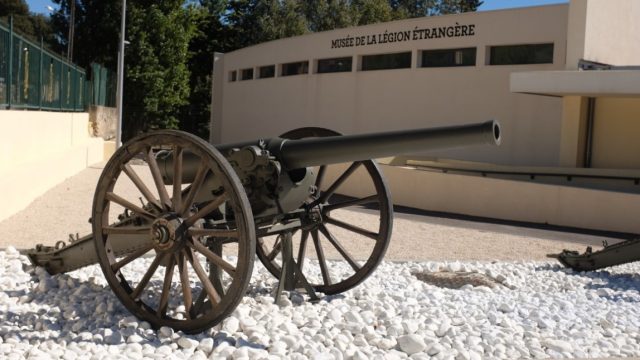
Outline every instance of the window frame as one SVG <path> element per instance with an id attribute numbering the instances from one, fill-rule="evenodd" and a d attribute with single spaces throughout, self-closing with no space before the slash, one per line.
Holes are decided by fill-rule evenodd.
<path id="1" fill-rule="evenodd" d="M 525 65 L 545 65 L 554 64 L 555 50 L 555 42 L 545 42 L 543 43 L 517 44 L 505 45 L 494 45 L 488 46 L 487 53 L 488 58 L 487 61 L 487 65 L 492 66 L 502 66 Z M 529 60 L 523 62 L 519 61 L 515 62 L 495 62 L 496 57 L 499 57 L 493 52 L 497 49 L 514 48 L 521 48 L 548 47 L 549 45 L 551 48 L 550 60 L 534 61 Z M 501 56 L 506 56 L 502 54 Z"/>
<path id="2" fill-rule="evenodd" d="M 477 47 L 473 46 L 474 47 L 464 47 L 441 49 L 430 49 L 420 50 L 420 59 L 419 68 L 437 68 L 460 67 L 473 67 L 477 66 L 477 53 L 478 55 Z M 463 61 L 460 65 L 455 63 L 455 57 L 453 64 L 439 65 L 425 65 L 425 55 L 428 55 L 428 53 L 437 54 L 444 54 L 453 53 L 454 57 L 458 51 L 463 52 L 467 50 L 473 50 L 473 62 L 466 64 Z M 464 55 L 464 53 L 462 56 L 464 61 Z"/>
<path id="3" fill-rule="evenodd" d="M 399 52 L 385 53 L 372 54 L 360 55 L 360 71 L 369 71 L 390 70 L 411 69 L 413 66 L 412 61 L 413 63 L 413 51 L 403 51 Z M 386 67 L 386 66 L 370 68 L 365 68 L 365 63 L 366 59 L 376 57 L 381 58 L 387 56 L 404 56 L 409 55 L 408 62 L 408 66 L 390 67 Z"/>
<path id="4" fill-rule="evenodd" d="M 280 66 L 280 76 L 283 77 L 293 76 L 300 75 L 305 75 L 309 74 L 309 61 L 307 60 L 303 60 L 301 61 L 297 61 L 293 62 L 283 63 Z M 302 65 L 303 72 L 299 72 L 291 73 L 285 72 L 285 68 L 290 66 L 294 66 L 295 65 Z"/>

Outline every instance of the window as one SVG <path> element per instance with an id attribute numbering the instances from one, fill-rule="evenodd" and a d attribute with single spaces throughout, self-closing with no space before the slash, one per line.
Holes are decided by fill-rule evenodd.
<path id="1" fill-rule="evenodd" d="M 303 61 L 299 62 L 296 62 L 283 64 L 282 67 L 282 76 L 287 76 L 303 74 L 307 74 L 308 72 L 308 61 Z"/>
<path id="2" fill-rule="evenodd" d="M 460 48 L 458 49 L 428 50 L 422 51 L 422 58 L 421 67 L 445 67 L 468 66 L 475 66 L 476 62 L 476 48 Z"/>
<path id="3" fill-rule="evenodd" d="M 243 69 L 241 72 L 241 80 L 252 80 L 253 78 L 253 72 L 254 72 L 253 68 L 248 68 L 250 69 Z"/>
<path id="4" fill-rule="evenodd" d="M 506 65 L 529 64 L 540 64 L 553 63 L 553 58 L 554 46 L 551 42 L 547 44 L 517 45 L 503 46 L 492 46 L 490 49 L 490 65 Z"/>
<path id="5" fill-rule="evenodd" d="M 260 67 L 258 72 L 258 76 L 260 79 L 267 78 L 271 78 L 275 77 L 275 65 L 271 65 L 267 66 L 264 66 Z"/>
<path id="6" fill-rule="evenodd" d="M 318 61 L 317 73 L 320 73 L 350 72 L 352 69 L 352 57 L 341 57 L 343 58 L 322 59 Z"/>
<path id="7" fill-rule="evenodd" d="M 235 82 L 237 79 L 237 72 L 234 70 L 229 73 L 229 81 L 231 82 Z"/>
<path id="8" fill-rule="evenodd" d="M 362 71 L 377 70 L 411 68 L 411 52 L 405 52 L 401 53 L 386 54 L 372 55 L 367 55 L 362 57 Z"/>

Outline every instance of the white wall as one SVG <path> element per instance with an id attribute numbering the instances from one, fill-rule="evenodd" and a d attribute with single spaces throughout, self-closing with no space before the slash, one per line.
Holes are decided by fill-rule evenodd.
<path id="1" fill-rule="evenodd" d="M 0 211 L 0 221 L 21 210 L 52 187 L 90 165 L 104 159 L 104 141 L 100 138 L 92 138 L 89 134 L 89 113 L 70 113 L 35 111 L 20 111 L 0 110 L 0 189 L 3 189 Z"/>
<path id="2" fill-rule="evenodd" d="M 568 52 L 567 69 L 577 69 L 577 62 L 581 59 L 619 66 L 640 65 L 640 25 L 639 21 L 640 15 L 640 1 L 636 0 L 572 0 L 570 10 L 569 47 Z"/>

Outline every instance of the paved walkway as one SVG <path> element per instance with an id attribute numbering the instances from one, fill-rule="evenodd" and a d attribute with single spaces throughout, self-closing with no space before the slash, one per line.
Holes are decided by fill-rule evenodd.
<path id="1" fill-rule="evenodd" d="M 584 250 L 585 245 L 594 245 L 595 250 L 604 239 L 612 243 L 617 240 L 598 236 L 551 230 L 475 221 L 462 218 L 444 217 L 417 211 L 396 212 L 393 236 L 386 256 L 387 260 L 504 260 L 512 261 L 523 260 L 546 260 L 546 254 L 559 252 L 564 249 Z M 31 248 L 38 244 L 53 245 L 58 241 L 67 240 L 70 233 L 83 235 L 91 232 L 89 221 L 95 186 L 104 164 L 97 164 L 86 169 L 55 187 L 36 200 L 25 209 L 0 223 L 0 248 L 11 246 L 21 249 Z M 371 217 L 367 210 L 344 213 L 345 221 L 357 223 Z"/>

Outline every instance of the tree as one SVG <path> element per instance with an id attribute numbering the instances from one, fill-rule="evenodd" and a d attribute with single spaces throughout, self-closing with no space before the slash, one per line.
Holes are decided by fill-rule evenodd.
<path id="1" fill-rule="evenodd" d="M 353 24 L 350 2 L 347 0 L 310 0 L 308 1 L 302 1 L 302 8 L 308 24 L 308 30 L 312 32 L 324 31 L 352 26 Z"/>
<path id="2" fill-rule="evenodd" d="M 196 18 L 193 6 L 184 6 L 184 0 L 128 0 L 127 5 L 127 39 L 130 44 L 126 47 L 125 60 L 123 106 L 123 139 L 127 139 L 143 131 L 161 128 L 179 128 L 181 110 L 189 100 L 189 70 L 187 65 L 189 44 L 195 32 Z M 75 14 L 74 61 L 87 69 L 92 62 L 97 62 L 114 71 L 117 67 L 122 0 L 71 0 L 75 2 Z M 69 0 L 52 0 L 59 5 L 58 11 L 52 15 L 54 27 L 62 49 L 66 49 L 69 25 Z"/>
<path id="3" fill-rule="evenodd" d="M 440 14 L 451 14 L 469 12 L 477 11 L 478 7 L 482 5 L 484 1 L 474 0 L 440 0 L 438 6 L 438 10 Z"/>
<path id="4" fill-rule="evenodd" d="M 352 0 L 350 5 L 351 7 L 351 16 L 353 25 L 366 25 L 381 22 L 385 22 L 393 20 L 393 11 L 388 0 Z"/>
<path id="5" fill-rule="evenodd" d="M 93 61 L 113 70 L 117 69 L 117 60 L 122 1 L 118 0 L 71 0 L 76 1 L 75 12 L 75 24 L 73 54 L 73 61 L 87 70 Z M 52 25 L 58 39 L 58 51 L 66 53 L 68 42 L 70 16 L 69 11 L 69 0 L 51 0 L 58 5 L 58 10 L 51 15 Z"/>
<path id="6" fill-rule="evenodd" d="M 394 17 L 398 19 L 412 18 L 437 15 L 437 0 L 390 0 L 389 2 L 394 12 Z"/>
<path id="7" fill-rule="evenodd" d="M 189 53 L 187 65 L 190 72 L 190 83 L 191 87 L 188 102 L 180 108 L 179 116 L 181 129 L 208 139 L 210 115 L 213 56 L 214 52 L 224 52 L 230 48 L 225 25 L 221 21 L 227 5 L 225 0 L 202 0 L 200 4 L 192 7 L 195 30 L 189 45 Z"/>
<path id="8" fill-rule="evenodd" d="M 0 17 L 4 22 L 8 23 L 9 17 L 13 17 L 13 21 L 14 29 L 18 32 L 37 43 L 42 39 L 48 46 L 55 44 L 55 40 L 52 34 L 51 27 L 46 17 L 40 14 L 31 13 L 25 0 L 0 0 Z"/>
<path id="9" fill-rule="evenodd" d="M 126 115 L 123 127 L 123 138 L 129 138 L 141 132 L 161 128 L 177 129 L 179 125 L 179 110 L 187 103 L 190 91 L 189 84 L 189 71 L 187 67 L 188 45 L 195 31 L 192 9 L 183 7 L 183 2 L 179 0 L 147 1 L 139 0 L 128 5 L 128 17 L 127 38 L 130 43 L 127 49 L 126 58 L 123 109 Z"/>

